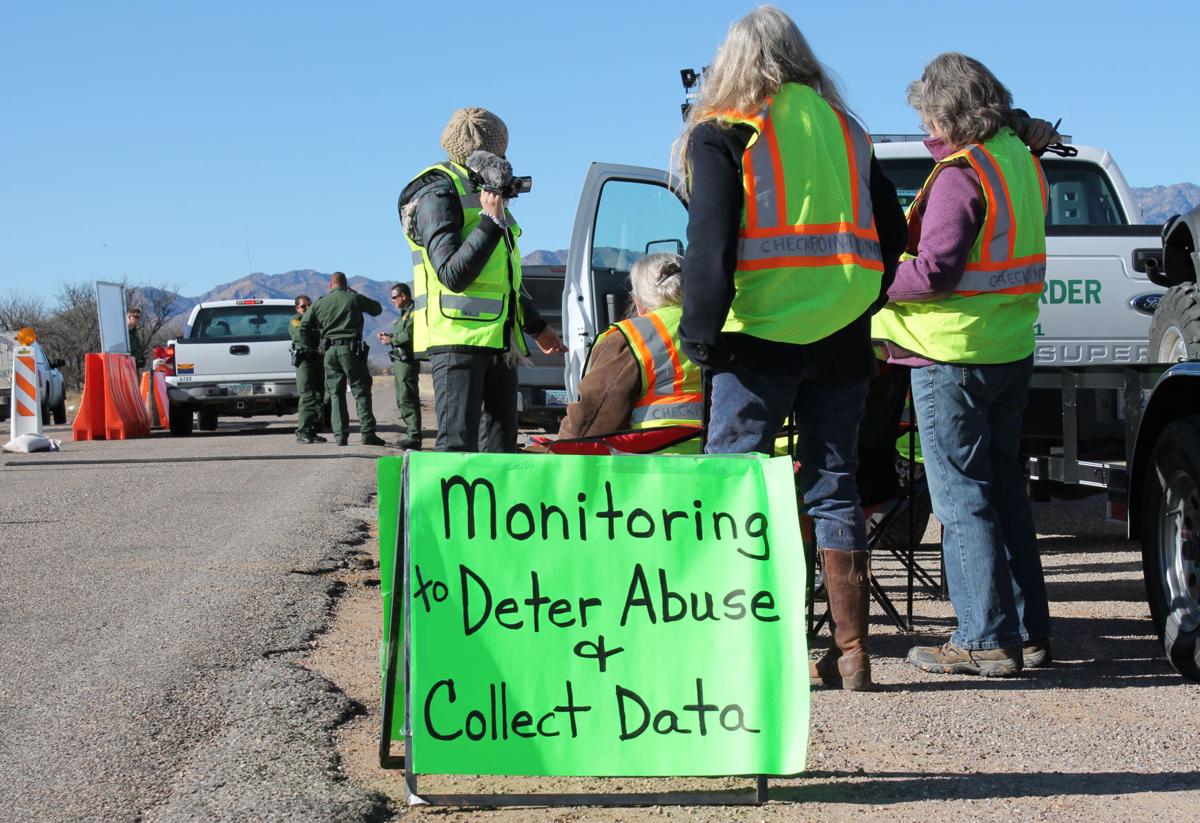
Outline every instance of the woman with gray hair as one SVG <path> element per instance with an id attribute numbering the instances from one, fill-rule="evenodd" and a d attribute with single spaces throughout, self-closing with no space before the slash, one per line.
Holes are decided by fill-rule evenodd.
<path id="1" fill-rule="evenodd" d="M 699 369 L 680 352 L 678 331 L 683 297 L 681 258 L 676 254 L 661 253 L 644 256 L 632 265 L 630 275 L 635 315 L 614 325 L 599 335 L 589 355 L 579 387 L 579 400 L 569 405 L 559 433 L 561 439 L 595 436 L 630 429 L 644 429 L 678 425 L 701 426 L 703 395 Z M 700 451 L 698 441 L 689 441 L 696 452 Z"/>
<path id="2" fill-rule="evenodd" d="M 789 412 L 797 416 L 800 487 L 807 513 L 812 516 L 834 625 L 834 643 L 809 674 L 827 685 L 857 691 L 872 688 L 868 648 L 869 573 L 866 528 L 855 477 L 858 464 L 857 435 L 876 361 L 870 342 L 870 315 L 881 305 L 906 239 L 904 219 L 893 187 L 875 159 L 868 135 L 849 111 L 834 82 L 792 20 L 779 9 L 763 5 L 734 23 L 705 76 L 701 94 L 675 147 L 680 169 L 690 188 L 681 336 L 687 357 L 713 372 L 706 449 L 710 453 L 770 452 Z"/>
<path id="3" fill-rule="evenodd" d="M 1022 417 L 1032 372 L 1034 336 L 1046 266 L 1045 218 L 1048 188 L 1039 163 L 1015 132 L 1011 93 L 983 64 L 963 54 L 945 53 L 932 60 L 907 94 L 930 137 L 926 143 L 937 164 L 909 209 L 910 256 L 902 261 L 888 295 L 891 303 L 874 318 L 873 335 L 886 342 L 890 362 L 912 366 L 911 389 L 934 512 L 945 528 L 943 543 L 947 581 L 959 623 L 949 642 L 939 647 L 913 647 L 908 662 L 929 672 L 1008 676 L 1048 661 L 1050 627 L 1047 596 L 1019 452 Z M 1040 147 L 1058 138 L 1044 121 L 1035 121 L 1026 139 Z"/>

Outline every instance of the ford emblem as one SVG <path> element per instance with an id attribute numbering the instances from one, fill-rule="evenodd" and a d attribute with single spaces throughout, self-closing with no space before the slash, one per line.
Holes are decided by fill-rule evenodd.
<path id="1" fill-rule="evenodd" d="M 1130 307 L 1142 314 L 1151 316 L 1155 313 L 1162 295 L 1162 293 L 1149 293 L 1135 296 L 1129 300 Z"/>

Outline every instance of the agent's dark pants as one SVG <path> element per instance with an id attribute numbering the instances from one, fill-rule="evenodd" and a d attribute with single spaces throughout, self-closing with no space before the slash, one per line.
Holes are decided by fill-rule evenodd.
<path id="1" fill-rule="evenodd" d="M 324 368 L 322 359 L 315 353 L 304 358 L 296 368 L 297 390 L 299 395 L 297 437 L 316 435 L 322 429 L 322 402 L 324 390 Z"/>
<path id="2" fill-rule="evenodd" d="M 396 403 L 406 427 L 406 436 L 421 440 L 421 412 L 418 386 L 419 362 L 394 361 L 392 365 Z"/>
<path id="3" fill-rule="evenodd" d="M 326 391 L 331 401 L 331 422 L 334 435 L 339 438 L 349 436 L 349 416 L 346 399 L 346 387 L 348 384 L 356 402 L 360 436 L 364 438 L 375 433 L 376 423 L 372 410 L 371 377 L 365 360 L 352 354 L 348 345 L 333 345 L 326 349 L 324 362 Z"/>
<path id="4" fill-rule="evenodd" d="M 436 451 L 510 453 L 516 451 L 517 435 L 517 377 L 515 368 L 506 365 L 502 353 L 443 352 L 430 355 L 438 431 L 435 444 Z"/>

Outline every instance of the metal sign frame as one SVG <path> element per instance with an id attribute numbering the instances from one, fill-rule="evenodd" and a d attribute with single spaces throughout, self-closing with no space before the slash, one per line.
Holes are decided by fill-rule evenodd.
<path id="1" fill-rule="evenodd" d="M 655 793 L 609 792 L 584 793 L 421 794 L 418 790 L 418 775 L 407 755 L 412 749 L 411 638 L 409 554 L 407 522 L 408 516 L 408 478 L 409 452 L 403 458 L 401 478 L 401 499 L 398 507 L 396 539 L 393 547 L 392 599 L 384 661 L 382 720 L 379 751 L 379 767 L 388 770 L 403 770 L 407 804 L 464 807 L 563 806 L 601 806 L 606 807 L 711 805 L 716 806 L 746 806 L 761 805 L 769 800 L 768 775 L 728 775 L 723 777 L 744 777 L 754 780 L 754 786 L 744 791 L 683 791 Z M 403 610 L 404 734 L 405 755 L 392 753 L 396 679 L 400 665 L 400 616 Z M 666 779 L 696 777 L 719 779 L 712 776 L 674 775 Z"/>
<path id="2" fill-rule="evenodd" d="M 103 281 L 95 281 L 94 288 L 96 299 L 97 317 L 101 353 L 131 354 L 130 350 L 126 320 L 128 310 L 125 287 L 121 284 Z M 113 325 L 116 321 L 110 315 L 108 331 L 112 334 L 106 335 L 106 314 L 111 315 L 116 303 L 110 296 L 113 289 L 120 294 L 121 311 L 119 321 L 119 333 Z"/>

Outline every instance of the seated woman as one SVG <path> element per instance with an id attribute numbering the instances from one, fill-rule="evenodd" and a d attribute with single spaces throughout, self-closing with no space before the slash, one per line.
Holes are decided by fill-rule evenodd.
<path id="1" fill-rule="evenodd" d="M 682 258 L 675 254 L 657 253 L 641 258 L 631 268 L 630 278 L 637 316 L 618 322 L 600 335 L 593 346 L 579 386 L 579 400 L 569 405 L 559 433 L 560 440 L 587 437 L 622 431 L 682 425 L 700 426 L 703 413 L 703 391 L 700 370 L 680 350 L 678 328 L 682 310 Z M 699 437 L 672 450 L 700 453 Z"/>

